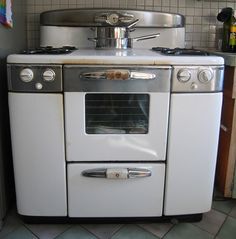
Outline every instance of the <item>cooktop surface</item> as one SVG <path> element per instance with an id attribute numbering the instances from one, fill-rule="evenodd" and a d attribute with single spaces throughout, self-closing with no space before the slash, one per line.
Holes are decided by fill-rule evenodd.
<path id="1" fill-rule="evenodd" d="M 72 64 L 70 65 L 78 64 L 109 65 L 107 64 L 132 65 L 190 65 L 205 65 L 224 64 L 223 58 L 217 56 L 211 55 L 182 55 L 164 54 L 160 51 L 156 51 L 151 49 L 138 49 L 134 48 L 125 50 L 111 49 L 103 50 L 99 49 L 87 48 L 81 48 L 77 50 L 74 48 L 72 49 L 62 48 L 62 51 L 57 49 L 58 48 L 48 49 L 47 47 L 44 49 L 39 48 L 38 51 L 33 51 L 30 53 L 26 52 L 23 54 L 17 54 L 9 55 L 7 59 L 7 63 L 13 63 L 38 64 L 36 63 L 45 64 Z"/>

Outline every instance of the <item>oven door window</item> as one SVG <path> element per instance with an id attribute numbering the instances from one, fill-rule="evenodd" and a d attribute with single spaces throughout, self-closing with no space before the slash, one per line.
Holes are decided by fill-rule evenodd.
<path id="1" fill-rule="evenodd" d="M 148 134 L 149 116 L 149 108 L 150 98 L 148 94 L 85 94 L 85 101 L 86 133 L 89 134 Z"/>

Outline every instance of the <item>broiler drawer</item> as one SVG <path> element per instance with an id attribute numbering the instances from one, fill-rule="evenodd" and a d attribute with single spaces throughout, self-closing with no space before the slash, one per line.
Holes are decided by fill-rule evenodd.
<path id="1" fill-rule="evenodd" d="M 165 164 L 161 163 L 126 163 L 105 163 L 107 164 L 99 163 L 85 163 L 73 164 L 68 164 L 68 193 L 69 217 L 156 217 L 162 215 L 165 168 Z"/>

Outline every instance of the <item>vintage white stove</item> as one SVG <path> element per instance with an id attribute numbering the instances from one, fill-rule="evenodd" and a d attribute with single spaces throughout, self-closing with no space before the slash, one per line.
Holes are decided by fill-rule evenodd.
<path id="1" fill-rule="evenodd" d="M 224 63 L 221 57 L 211 56 L 204 52 L 189 50 L 154 49 L 151 47 L 184 47 L 183 35 L 184 29 L 183 16 L 172 14 L 166 14 L 166 19 L 172 19 L 171 26 L 161 21 L 162 28 L 151 18 L 162 17 L 164 13 L 126 10 L 78 10 L 55 11 L 44 13 L 41 17 L 42 31 L 41 44 L 43 48 L 27 51 L 23 54 L 9 55 L 8 62 L 9 104 L 18 213 L 26 217 L 80 218 L 84 219 L 95 218 L 141 218 L 174 217 L 188 215 L 198 215 L 210 210 L 212 198 L 221 112 Z M 140 32 L 148 30 L 148 34 L 168 34 L 176 37 L 176 41 L 167 37 L 143 41 L 142 49 L 136 47 L 124 49 L 107 49 L 81 48 L 79 40 L 82 34 L 91 33 L 91 25 L 87 26 L 82 20 L 70 16 L 91 15 L 97 22 L 116 16 L 133 16 L 142 20 L 135 27 Z M 46 47 L 48 44 L 58 48 L 64 45 L 71 46 L 58 49 Z M 83 34 L 82 46 L 85 41 Z M 142 24 L 148 27 L 142 29 Z"/>

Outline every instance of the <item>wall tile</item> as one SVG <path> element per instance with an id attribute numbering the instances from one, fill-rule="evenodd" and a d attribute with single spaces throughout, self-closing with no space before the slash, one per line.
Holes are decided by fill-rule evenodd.
<path id="1" fill-rule="evenodd" d="M 229 7 L 236 8 L 236 0 L 226 0 L 222 1 L 218 0 L 36 0 L 27 0 L 27 20 L 28 30 L 27 28 L 28 44 L 29 47 L 35 47 L 39 45 L 39 14 L 44 11 L 57 9 L 72 8 L 83 8 L 87 7 L 96 8 L 115 8 L 136 9 L 145 10 L 164 11 L 182 14 L 182 15 L 186 16 L 186 46 L 190 47 L 197 46 L 214 48 L 220 37 L 221 39 L 222 24 L 216 20 L 216 16 L 221 9 L 225 7 Z M 196 34 L 197 38 L 193 37 L 192 33 Z M 205 34 L 210 32 L 210 34 Z"/>

